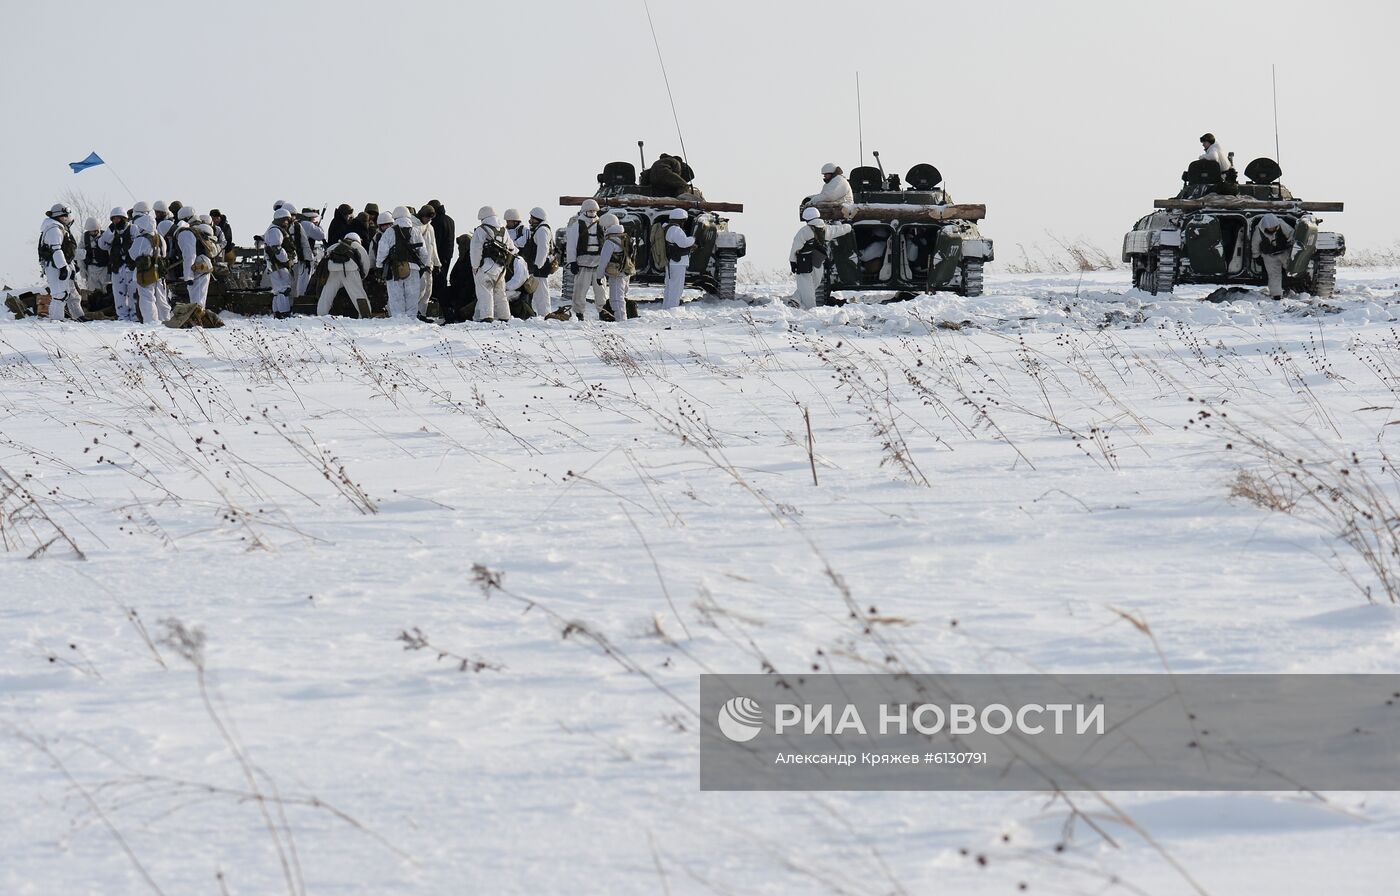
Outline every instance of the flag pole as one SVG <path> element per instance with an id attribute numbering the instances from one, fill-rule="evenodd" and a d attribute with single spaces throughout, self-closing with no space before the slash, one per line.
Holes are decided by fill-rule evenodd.
<path id="1" fill-rule="evenodd" d="M 110 164 L 104 159 L 103 163 L 105 167 L 107 167 L 118 181 L 127 191 L 131 197 L 133 203 L 137 201 L 135 194 Z"/>

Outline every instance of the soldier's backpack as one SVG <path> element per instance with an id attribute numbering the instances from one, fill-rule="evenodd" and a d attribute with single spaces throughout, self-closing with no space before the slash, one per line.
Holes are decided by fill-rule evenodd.
<path id="1" fill-rule="evenodd" d="M 137 284 L 141 286 L 152 286 L 162 278 L 166 270 L 166 263 L 163 242 L 158 233 L 150 232 L 139 235 L 150 243 L 151 253 L 137 257 L 135 263 L 135 279 Z"/>
<path id="2" fill-rule="evenodd" d="M 343 240 L 334 244 L 328 252 L 327 257 L 331 262 L 339 264 L 346 264 L 357 260 L 357 255 L 350 243 Z"/>
<path id="3" fill-rule="evenodd" d="M 395 225 L 393 229 L 395 233 L 395 242 L 389 251 L 386 269 L 387 279 L 400 280 L 406 279 L 411 273 L 410 266 L 421 261 L 414 249 L 414 243 L 410 227 Z"/>
<path id="4" fill-rule="evenodd" d="M 61 227 L 62 233 L 61 250 L 66 263 L 71 263 L 76 256 L 76 242 L 70 231 L 65 227 Z M 46 245 L 41 235 L 38 246 L 38 256 L 42 265 L 52 265 L 52 248 Z"/>
<path id="5" fill-rule="evenodd" d="M 511 257 L 510 248 L 507 244 L 505 227 L 492 227 L 482 224 L 481 228 L 490 236 L 482 241 L 482 260 L 489 260 L 504 268 L 509 265 Z"/>
<path id="6" fill-rule="evenodd" d="M 797 252 L 796 273 L 810 273 L 826 264 L 828 254 L 825 236 L 825 227 L 814 221 L 808 225 L 813 235 Z"/>
<path id="7" fill-rule="evenodd" d="M 630 236 L 625 233 L 608 236 L 607 239 L 615 243 L 617 247 L 611 256 L 605 272 L 608 276 L 623 276 L 630 277 L 636 273 L 634 253 Z"/>

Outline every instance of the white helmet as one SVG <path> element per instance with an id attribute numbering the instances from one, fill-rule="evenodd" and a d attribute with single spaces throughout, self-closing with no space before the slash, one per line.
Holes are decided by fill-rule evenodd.
<path id="1" fill-rule="evenodd" d="M 181 221 L 196 217 L 195 210 L 193 207 L 187 206 L 182 206 L 177 213 L 177 218 Z"/>
<path id="2" fill-rule="evenodd" d="M 625 229 L 621 223 L 614 223 L 606 226 L 604 232 L 609 235 L 614 234 L 620 234 L 625 232 Z"/>
<path id="3" fill-rule="evenodd" d="M 280 199 L 275 201 L 273 207 L 274 211 L 280 210 L 280 209 L 289 204 L 286 200 Z"/>
<path id="4" fill-rule="evenodd" d="M 675 208 L 670 211 L 668 217 L 672 220 L 685 220 L 688 216 L 686 211 L 679 208 Z"/>
<path id="5" fill-rule="evenodd" d="M 206 214 L 201 214 L 197 216 L 200 223 L 212 225 L 212 219 L 210 215 Z"/>
<path id="6" fill-rule="evenodd" d="M 361 243 L 362 239 L 358 233 L 353 232 L 346 234 L 343 240 L 348 242 Z"/>
<path id="7" fill-rule="evenodd" d="M 153 211 L 159 213 L 163 213 L 168 211 L 168 204 L 164 201 L 156 201 L 152 208 Z"/>
<path id="8" fill-rule="evenodd" d="M 821 213 L 817 208 L 809 206 L 802 211 L 801 217 L 804 222 L 809 222 L 820 217 Z"/>
<path id="9" fill-rule="evenodd" d="M 584 200 L 581 206 L 581 213 L 586 214 L 597 214 L 599 210 L 599 205 L 596 200 L 591 198 Z"/>
<path id="10" fill-rule="evenodd" d="M 837 166 L 833 163 L 828 162 L 822 165 L 821 172 L 823 175 L 828 174 L 836 174 Z"/>
<path id="11" fill-rule="evenodd" d="M 214 236 L 212 225 L 205 223 L 199 223 L 194 226 L 194 230 L 207 236 Z"/>
<path id="12" fill-rule="evenodd" d="M 100 229 L 96 217 L 88 217 L 86 220 L 84 225 L 85 231 L 95 231 Z"/>
<path id="13" fill-rule="evenodd" d="M 615 224 L 619 224 L 620 220 L 616 214 L 610 212 L 600 216 L 599 223 L 606 228 Z"/>
<path id="14" fill-rule="evenodd" d="M 478 219 L 484 222 L 488 218 L 494 217 L 496 213 L 493 207 L 489 206 L 484 206 L 478 209 Z"/>
<path id="15" fill-rule="evenodd" d="M 396 223 L 399 218 L 409 218 L 409 213 L 407 207 L 403 206 L 398 206 L 393 209 L 392 215 Z"/>
<path id="16" fill-rule="evenodd" d="M 144 201 L 137 201 L 133 207 L 133 214 L 139 217 L 150 213 L 151 209 L 150 205 Z"/>
<path id="17" fill-rule="evenodd" d="M 542 221 L 546 220 L 546 215 L 543 209 L 539 207 L 535 207 L 530 210 L 530 217 Z"/>
<path id="18" fill-rule="evenodd" d="M 394 222 L 394 218 L 391 212 L 385 211 L 381 211 L 376 220 L 376 225 L 379 226 L 393 224 Z"/>
<path id="19" fill-rule="evenodd" d="M 274 221 L 291 219 L 293 217 L 291 211 L 285 206 L 275 211 L 273 217 Z"/>
<path id="20" fill-rule="evenodd" d="M 111 211 L 109 215 L 110 218 L 114 218 L 119 217 L 123 218 L 127 217 L 127 211 L 120 207 L 114 207 Z"/>
<path id="21" fill-rule="evenodd" d="M 513 221 L 518 222 L 522 220 L 519 211 L 514 208 L 507 208 L 503 214 L 503 219 L 508 222 Z"/>
<path id="22" fill-rule="evenodd" d="M 51 206 L 47 216 L 54 218 L 70 215 L 70 211 L 67 206 L 61 203 L 58 203 Z"/>

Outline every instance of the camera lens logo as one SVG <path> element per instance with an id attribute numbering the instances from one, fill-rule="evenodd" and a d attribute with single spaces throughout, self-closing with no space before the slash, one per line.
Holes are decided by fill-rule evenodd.
<path id="1" fill-rule="evenodd" d="M 718 715 L 718 724 L 722 733 L 733 742 L 742 743 L 753 739 L 761 732 L 763 716 L 761 707 L 755 700 L 743 696 L 730 698 L 721 708 Z"/>

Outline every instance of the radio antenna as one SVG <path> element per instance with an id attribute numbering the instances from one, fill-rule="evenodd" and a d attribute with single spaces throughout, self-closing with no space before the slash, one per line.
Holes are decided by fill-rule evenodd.
<path id="1" fill-rule="evenodd" d="M 1281 167 L 1281 154 L 1279 144 L 1278 115 L 1276 64 L 1271 64 L 1271 75 L 1273 87 L 1273 102 L 1274 124 L 1276 148 L 1275 160 Z"/>
<path id="2" fill-rule="evenodd" d="M 859 151 L 860 164 L 864 166 L 863 133 L 863 126 L 861 102 L 860 76 L 858 70 L 855 74 L 857 99 L 858 127 Z"/>
<path id="3" fill-rule="evenodd" d="M 681 149 L 682 159 L 688 163 L 688 154 L 686 150 L 679 120 L 669 79 L 652 18 L 648 0 L 643 0 L 644 6 L 663 77 L 663 81 L 667 91 Z"/>

